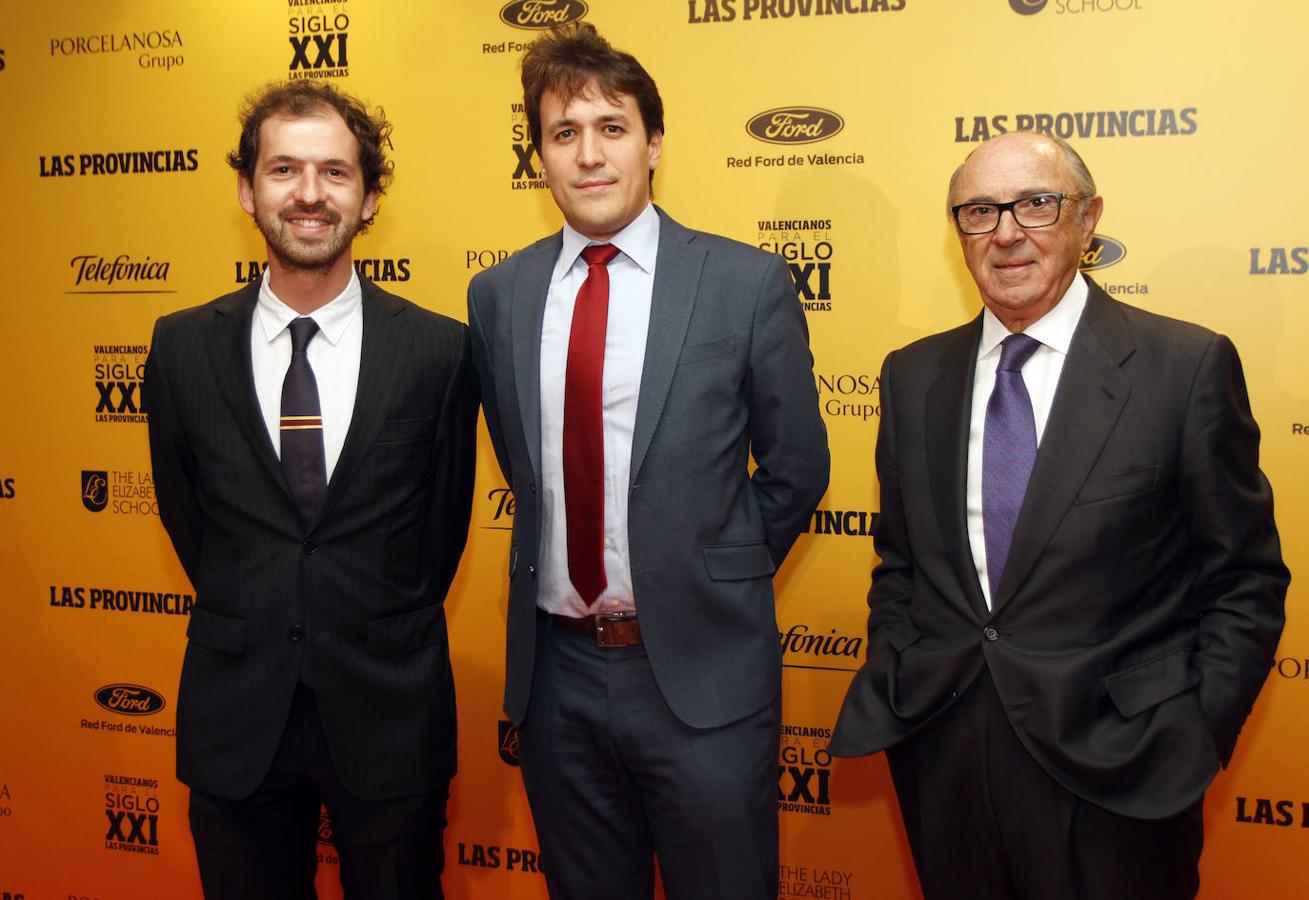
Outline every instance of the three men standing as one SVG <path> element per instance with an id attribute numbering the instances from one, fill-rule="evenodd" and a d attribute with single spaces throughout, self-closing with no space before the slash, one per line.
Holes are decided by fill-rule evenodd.
<path id="1" fill-rule="evenodd" d="M 520 728 L 522 769 L 554 900 L 635 900 L 651 896 L 655 854 L 668 898 L 774 898 L 777 888 L 777 764 L 780 704 L 780 658 L 771 580 L 826 488 L 829 462 L 802 310 L 782 259 L 728 239 L 686 229 L 651 204 L 651 183 L 663 149 L 663 106 L 652 78 L 631 55 L 615 50 L 586 23 L 558 29 L 533 43 L 522 63 L 525 110 L 551 193 L 565 220 L 564 228 L 473 279 L 469 289 L 469 321 L 490 437 L 517 504 L 509 566 L 510 586 L 505 709 Z"/>
<path id="2" fill-rule="evenodd" d="M 472 496 L 477 400 L 466 326 L 389 294 L 357 276 L 351 260 L 352 238 L 370 224 L 391 172 L 384 150 L 389 127 L 383 118 L 319 81 L 297 81 L 267 89 L 246 107 L 239 147 L 228 157 L 237 174 L 239 200 L 266 238 L 269 265 L 262 280 L 205 305 L 164 316 L 157 324 L 146 371 L 151 453 L 161 518 L 196 592 L 178 700 L 178 774 L 191 788 L 190 820 L 207 898 L 312 898 L 320 804 L 329 810 L 346 896 L 378 900 L 439 897 L 446 798 L 455 763 L 454 694 L 442 604 L 465 544 Z"/>
<path id="3" fill-rule="evenodd" d="M 826 488 L 829 461 L 802 309 L 780 258 L 676 223 L 651 202 L 664 136 L 662 101 L 647 71 L 584 24 L 559 28 L 534 43 L 523 61 L 524 108 L 563 227 L 470 283 L 467 328 L 385 293 L 355 275 L 349 250 L 386 188 L 385 123 L 333 89 L 306 80 L 268 90 L 248 108 L 234 164 L 241 203 L 265 235 L 270 265 L 261 283 L 159 321 L 147 369 L 151 446 L 161 517 L 197 593 L 179 699 L 178 775 L 192 787 L 191 820 L 207 897 L 311 897 L 319 803 L 331 812 L 346 893 L 371 898 L 439 896 L 445 800 L 454 765 L 454 694 L 441 604 L 466 540 L 475 450 L 476 369 L 493 447 L 518 504 L 511 549 L 505 710 L 521 727 L 520 760 L 554 899 L 650 898 L 657 856 L 668 898 L 774 898 L 777 890 L 776 776 L 781 667 L 771 581 Z M 1287 583 L 1238 356 L 1226 337 L 1118 304 L 1076 270 L 1103 208 L 1089 171 L 1064 141 L 1011 133 L 977 148 L 951 180 L 949 209 L 985 309 L 974 322 L 891 353 L 882 370 L 877 468 L 882 492 L 866 664 L 851 685 L 831 746 L 841 756 L 886 750 L 926 898 L 1189 898 L 1196 892 L 1203 792 L 1230 753 L 1272 661 Z"/>
<path id="4" fill-rule="evenodd" d="M 886 751 L 926 900 L 1167 900 L 1195 896 L 1203 793 L 1232 748 L 1273 661 L 1289 577 L 1281 559 L 1269 485 L 1258 467 L 1258 439 L 1236 350 L 1225 336 L 1119 304 L 1077 271 L 1104 205 L 1083 162 L 1067 143 L 1037 134 L 1012 132 L 976 148 L 950 182 L 950 213 L 985 309 L 973 322 L 890 353 L 881 371 L 882 421 L 875 455 L 881 494 L 866 662 L 849 689 L 830 747 L 837 756 Z"/>

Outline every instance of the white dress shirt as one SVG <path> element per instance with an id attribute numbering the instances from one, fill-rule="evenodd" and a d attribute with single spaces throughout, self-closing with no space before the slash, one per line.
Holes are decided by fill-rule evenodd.
<path id="1" fill-rule="evenodd" d="M 983 519 L 982 476 L 984 432 L 986 408 L 995 383 L 995 371 L 1001 356 L 1001 343 L 1011 333 L 989 309 L 984 309 L 981 339 L 975 365 L 968 450 L 967 487 L 966 499 L 968 532 L 972 553 L 981 588 L 989 609 L 992 604 L 987 566 Z M 1024 333 L 1039 341 L 1041 345 L 1023 367 L 1021 374 L 1032 404 L 1037 443 L 1039 447 L 1073 335 L 1086 304 L 1089 288 L 1079 273 L 1055 307 L 1028 327 Z"/>
<path id="2" fill-rule="evenodd" d="M 577 617 L 593 613 L 635 610 L 628 542 L 628 501 L 633 434 L 645 355 L 659 235 L 659 218 L 652 204 L 609 242 L 621 251 L 608 265 L 610 287 L 602 385 L 602 418 L 604 469 L 604 569 L 608 586 L 588 608 L 571 583 L 568 568 L 562 446 L 564 398 L 567 356 L 576 296 L 587 276 L 588 266 L 579 254 L 594 242 L 564 224 L 560 254 L 551 277 L 542 327 L 540 365 L 542 465 L 542 551 L 538 606 L 548 612 Z"/>
<path id="3" fill-rule="evenodd" d="M 352 271 L 349 283 L 340 295 L 311 314 L 320 328 L 310 341 L 306 351 L 317 385 L 323 422 L 323 436 L 327 478 L 329 482 L 339 458 L 351 420 L 356 396 L 361 354 L 363 325 L 361 288 L 357 274 Z M 269 273 L 265 270 L 251 327 L 251 354 L 256 395 L 274 450 L 280 458 L 280 423 L 282 387 L 291 358 L 292 346 L 288 325 L 300 315 L 276 297 L 269 285 Z"/>

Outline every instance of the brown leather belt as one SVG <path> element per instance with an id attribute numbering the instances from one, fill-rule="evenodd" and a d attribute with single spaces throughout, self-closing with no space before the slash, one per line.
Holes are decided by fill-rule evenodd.
<path id="1" fill-rule="evenodd" d="M 606 648 L 619 648 L 643 644 L 638 618 L 635 612 L 623 612 L 573 617 L 556 614 L 549 614 L 550 621 L 556 626 L 578 634 L 594 637 L 597 647 Z"/>

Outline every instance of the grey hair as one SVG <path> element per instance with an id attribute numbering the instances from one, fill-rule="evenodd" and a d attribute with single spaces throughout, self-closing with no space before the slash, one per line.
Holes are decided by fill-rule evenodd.
<path id="1" fill-rule="evenodd" d="M 1097 194 L 1096 182 L 1082 157 L 1066 140 L 1054 135 L 1042 133 L 1040 135 L 1048 139 L 1058 147 L 1062 158 L 1071 171 L 1080 197 L 1078 204 L 1078 217 L 1083 216 L 1090 202 Z M 974 148 L 965 159 L 963 163 L 954 170 L 949 183 L 947 198 L 947 213 L 951 204 L 958 181 L 967 163 L 975 153 L 988 143 L 989 141 Z"/>

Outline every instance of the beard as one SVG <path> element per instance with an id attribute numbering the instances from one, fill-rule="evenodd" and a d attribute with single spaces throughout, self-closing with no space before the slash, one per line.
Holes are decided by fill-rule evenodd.
<path id="1" fill-rule="evenodd" d="M 255 221 L 267 244 L 270 253 L 276 256 L 281 264 L 288 269 L 303 271 L 319 271 L 329 269 L 343 253 L 347 252 L 362 223 L 357 215 L 347 218 L 324 203 L 309 206 L 292 202 L 277 211 L 256 210 Z M 311 216 L 328 219 L 332 226 L 332 232 L 317 241 L 307 241 L 297 237 L 292 231 L 288 221 L 300 216 Z"/>

